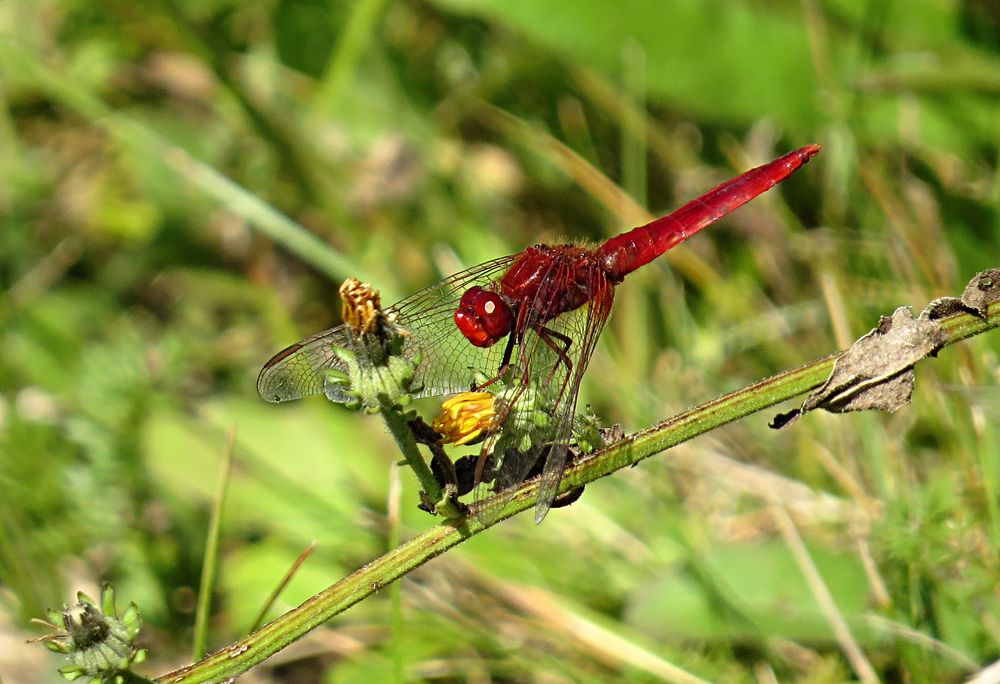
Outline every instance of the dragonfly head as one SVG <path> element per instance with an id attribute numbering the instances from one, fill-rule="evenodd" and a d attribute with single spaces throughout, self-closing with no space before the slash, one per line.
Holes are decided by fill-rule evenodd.
<path id="1" fill-rule="evenodd" d="M 455 323 L 464 336 L 476 347 L 489 347 L 510 333 L 513 326 L 513 316 L 510 308 L 500 295 L 475 285 L 465 292 L 454 315 Z"/>

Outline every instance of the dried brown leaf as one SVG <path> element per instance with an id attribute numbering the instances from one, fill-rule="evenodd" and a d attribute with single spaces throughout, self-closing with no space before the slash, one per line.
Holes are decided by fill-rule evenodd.
<path id="1" fill-rule="evenodd" d="M 985 318 L 987 306 L 1000 299 L 1000 269 L 989 269 L 978 274 L 968 283 L 961 298 L 945 297 L 933 301 L 915 318 L 909 307 L 899 307 L 891 317 L 882 317 L 878 327 L 859 339 L 838 358 L 830 376 L 824 384 L 810 395 L 799 409 L 776 416 L 770 426 L 779 429 L 793 422 L 806 412 L 819 408 L 836 413 L 864 410 L 894 411 L 909 403 L 915 380 L 913 368 L 917 361 L 936 354 L 947 341 L 948 336 L 939 323 L 940 319 L 958 312 L 966 312 L 981 318 Z"/>

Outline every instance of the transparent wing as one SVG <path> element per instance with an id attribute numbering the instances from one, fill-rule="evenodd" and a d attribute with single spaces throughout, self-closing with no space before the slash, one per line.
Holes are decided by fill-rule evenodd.
<path id="1" fill-rule="evenodd" d="M 586 305 L 547 322 L 529 321 L 529 327 L 517 349 L 509 386 L 499 396 L 497 422 L 500 426 L 483 446 L 483 455 L 493 454 L 495 474 L 492 489 L 499 494 L 486 501 L 487 492 L 482 486 L 477 491 L 477 517 L 486 522 L 492 521 L 507 504 L 519 484 L 529 477 L 541 473 L 535 520 L 539 523 L 549 509 L 556 494 L 565 467 L 579 387 L 596 343 L 613 304 L 613 288 L 600 269 L 593 268 L 587 277 L 593 298 Z M 564 283 L 573 274 L 561 273 L 566 266 L 556 263 L 545 279 Z M 543 310 L 544 301 L 527 304 L 537 311 Z M 537 298 L 548 296 L 543 287 Z"/>
<path id="2" fill-rule="evenodd" d="M 569 385 L 565 392 L 565 399 L 559 409 L 558 433 L 554 438 L 554 447 L 548 452 L 540 480 L 534 516 L 536 525 L 543 520 L 556 497 L 567 461 L 568 443 L 572 430 L 577 400 L 582 379 L 599 337 L 610 314 L 614 296 L 613 285 L 607 281 L 604 272 L 594 269 L 591 288 L 592 298 L 587 306 L 587 314 L 582 334 L 575 338 L 578 346 Z"/>
<path id="3" fill-rule="evenodd" d="M 497 370 L 503 350 L 501 345 L 484 349 L 472 346 L 453 322 L 453 314 L 463 293 L 474 284 L 485 286 L 502 275 L 518 255 L 512 255 L 489 261 L 454 275 L 386 308 L 387 313 L 396 315 L 396 322 L 408 332 L 403 352 L 408 358 L 421 357 L 416 379 L 423 389 L 416 396 L 432 396 L 469 390 L 478 373 L 491 377 Z M 328 370 L 347 371 L 345 364 L 333 351 L 333 347 L 354 348 L 354 340 L 349 330 L 342 325 L 297 342 L 278 353 L 265 364 L 258 377 L 257 386 L 261 397 L 270 402 L 282 402 L 325 392 L 332 401 L 345 402 L 351 398 L 339 386 L 328 382 Z"/>
<path id="4" fill-rule="evenodd" d="M 409 332 L 409 337 L 405 345 L 405 354 L 420 353 L 421 361 L 418 379 L 424 386 L 419 396 L 434 396 L 470 390 L 474 382 L 493 377 L 499 369 L 504 348 L 502 342 L 487 348 L 474 347 L 457 327 L 453 317 L 462 296 L 471 286 L 478 285 L 485 287 L 502 276 L 520 255 L 512 255 L 489 261 L 455 275 L 390 307 L 390 311 L 397 315 L 397 323 Z"/>
<path id="5" fill-rule="evenodd" d="M 258 375 L 257 388 L 261 398 L 271 402 L 282 402 L 322 393 L 326 384 L 326 372 L 333 369 L 346 371 L 346 367 L 333 351 L 334 347 L 351 348 L 352 340 L 346 326 L 342 325 L 320 333 L 289 346 L 272 357 L 264 366 Z"/>

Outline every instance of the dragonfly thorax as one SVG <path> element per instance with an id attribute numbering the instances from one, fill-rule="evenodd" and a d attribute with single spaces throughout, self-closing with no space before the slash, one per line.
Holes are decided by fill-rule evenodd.
<path id="1" fill-rule="evenodd" d="M 504 275 L 500 282 L 499 291 L 509 301 L 523 303 L 530 307 L 524 320 L 526 328 L 543 326 L 561 314 L 574 310 L 591 300 L 595 282 L 603 282 L 591 250 L 577 245 L 567 244 L 550 245 L 540 244 L 528 248 Z"/>

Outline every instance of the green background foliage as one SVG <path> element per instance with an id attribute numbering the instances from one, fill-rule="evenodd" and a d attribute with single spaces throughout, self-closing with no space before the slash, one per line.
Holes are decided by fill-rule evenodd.
<path id="1" fill-rule="evenodd" d="M 627 279 L 588 373 L 581 401 L 630 432 L 748 383 L 844 347 L 895 308 L 953 294 L 1000 255 L 1000 17 L 991 3 L 818 1 L 789 2 L 483 1 L 163 0 L 151 3 L 6 0 L 0 7 L 0 629 L 0 674 L 6 682 L 55 681 L 55 659 L 20 642 L 35 633 L 26 620 L 107 578 L 143 611 L 149 673 L 162 673 L 187 660 L 208 517 L 227 429 L 236 429 L 236 460 L 224 515 L 218 592 L 212 608 L 210 648 L 240 637 L 283 572 L 312 540 L 319 544 L 270 615 L 296 604 L 434 521 L 416 509 L 416 481 L 391 465 L 399 458 L 380 421 L 314 399 L 272 407 L 256 397 L 254 374 L 279 347 L 338 322 L 337 283 L 348 274 L 367 279 L 391 302 L 462 268 L 546 240 L 598 241 L 669 210 L 738 172 L 806 143 L 822 142 L 825 151 L 789 182 Z M 428 564 L 402 581 L 397 612 L 386 589 L 255 671 L 264 680 L 298 682 L 400 680 L 678 681 L 675 666 L 710 681 L 838 682 L 857 674 L 774 507 L 787 510 L 837 611 L 879 677 L 910 682 L 958 681 L 1000 656 L 1000 404 L 997 335 L 972 339 L 919 366 L 913 405 L 891 415 L 810 415 L 777 434 L 760 415 L 713 432 L 588 488 L 581 501 L 535 525 L 521 515 Z"/>

